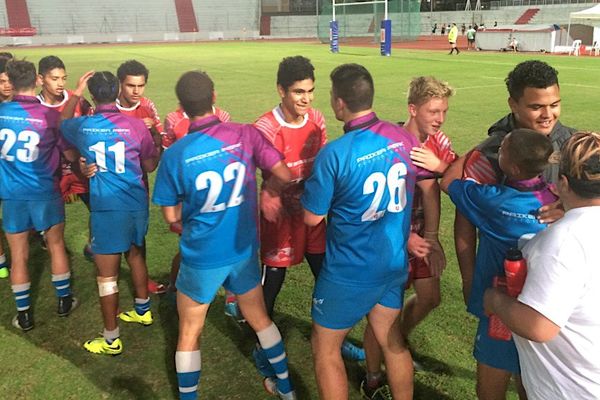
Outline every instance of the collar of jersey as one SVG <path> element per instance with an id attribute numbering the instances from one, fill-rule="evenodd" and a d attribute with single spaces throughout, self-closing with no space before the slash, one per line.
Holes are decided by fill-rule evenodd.
<path id="1" fill-rule="evenodd" d="M 12 99 L 12 101 L 24 103 L 40 103 L 40 101 L 36 96 L 18 95 L 14 95 Z"/>
<path id="2" fill-rule="evenodd" d="M 211 127 L 220 123 L 221 122 L 216 115 L 212 115 L 201 119 L 190 124 L 190 129 L 189 127 L 188 133 L 202 132 Z"/>
<path id="3" fill-rule="evenodd" d="M 141 100 L 139 101 L 134 105 L 128 108 L 123 106 L 120 103 L 120 101 L 117 97 L 116 101 L 116 105 L 119 110 L 126 111 L 132 111 L 139 107 L 141 103 Z"/>
<path id="4" fill-rule="evenodd" d="M 101 104 L 103 105 L 98 105 L 96 108 L 95 113 L 99 113 L 101 112 L 105 113 L 110 112 L 119 113 L 119 110 L 115 104 Z"/>
<path id="5" fill-rule="evenodd" d="M 281 106 L 277 106 L 272 111 L 274 116 L 277 121 L 281 126 L 293 129 L 297 129 L 301 128 L 305 126 L 309 118 L 308 113 L 305 114 L 302 123 L 297 125 L 291 124 L 285 121 L 283 111 L 281 110 Z"/>
<path id="6" fill-rule="evenodd" d="M 546 183 L 542 176 L 538 176 L 529 179 L 521 180 L 512 180 L 506 179 L 505 184 L 516 189 L 520 191 L 526 192 L 530 192 L 537 191 L 543 189 L 546 185 Z"/>
<path id="7" fill-rule="evenodd" d="M 41 91 L 37 97 L 43 105 L 49 108 L 58 108 L 65 104 L 67 102 L 69 98 L 69 94 L 67 90 L 63 90 L 63 100 L 57 104 L 50 104 L 46 102 Z"/>
<path id="8" fill-rule="evenodd" d="M 374 111 L 370 113 L 352 120 L 345 124 L 343 129 L 345 133 L 358 130 L 363 130 L 373 125 L 379 121 L 379 120 Z"/>

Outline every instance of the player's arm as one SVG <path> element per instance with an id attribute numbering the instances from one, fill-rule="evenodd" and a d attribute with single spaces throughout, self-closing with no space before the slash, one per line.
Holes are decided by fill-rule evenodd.
<path id="1" fill-rule="evenodd" d="M 446 266 L 446 260 L 444 251 L 439 241 L 438 235 L 440 219 L 440 188 L 437 179 L 426 179 L 417 182 L 417 186 L 421 189 L 423 196 L 424 226 L 424 239 L 431 245 L 431 249 L 429 253 L 426 257 L 426 261 L 433 276 L 437 277 L 441 276 L 443 270 Z"/>
<path id="2" fill-rule="evenodd" d="M 491 288 L 486 290 L 484 297 L 484 307 L 487 314 L 494 314 L 498 316 L 510 330 L 520 336 L 532 341 L 539 342 L 546 342 L 553 339 L 560 332 L 560 327 L 531 307 L 507 295 L 496 288 Z"/>
<path id="3" fill-rule="evenodd" d="M 83 95 L 83 94 L 87 87 L 87 83 L 90 78 L 94 75 L 95 71 L 92 70 L 87 72 L 79 78 L 76 88 L 67 102 L 61 114 L 61 121 L 67 119 L 73 118 L 76 109 Z"/>
<path id="4" fill-rule="evenodd" d="M 315 226 L 322 222 L 326 216 L 327 215 L 317 215 L 305 209 L 304 212 L 304 223 L 309 226 Z"/>
<path id="5" fill-rule="evenodd" d="M 164 220 L 169 224 L 173 224 L 181 221 L 182 217 L 182 207 L 181 203 L 174 206 L 162 206 L 161 208 Z"/>
<path id="6" fill-rule="evenodd" d="M 292 177 L 290 170 L 283 161 L 279 161 L 272 167 L 270 171 L 272 175 L 264 182 L 260 195 L 260 206 L 263 217 L 270 222 L 276 222 L 279 218 L 282 206 L 280 194 L 289 183 Z"/>
<path id="7" fill-rule="evenodd" d="M 455 211 L 454 230 L 455 249 L 462 280 L 463 298 L 466 305 L 470 296 L 472 282 L 474 273 L 476 250 L 476 229 L 466 217 L 457 210 Z M 468 154 L 459 158 L 448 168 L 440 182 L 440 186 L 443 191 L 447 193 L 451 182 L 462 177 L 465 162 Z"/>

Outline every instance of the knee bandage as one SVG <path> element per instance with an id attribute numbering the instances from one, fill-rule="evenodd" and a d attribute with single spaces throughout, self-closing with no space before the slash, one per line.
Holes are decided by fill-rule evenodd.
<path id="1" fill-rule="evenodd" d="M 108 296 L 119 292 L 118 287 L 118 276 L 102 277 L 98 276 L 97 281 L 99 292 L 100 297 Z"/>

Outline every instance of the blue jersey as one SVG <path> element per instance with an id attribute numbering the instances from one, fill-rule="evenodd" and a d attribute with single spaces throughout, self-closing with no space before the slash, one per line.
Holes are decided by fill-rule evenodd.
<path id="1" fill-rule="evenodd" d="M 115 105 L 102 105 L 97 107 L 94 115 L 65 120 L 61 126 L 65 138 L 76 146 L 89 163 L 95 163 L 99 170 L 90 180 L 90 205 L 92 211 L 139 211 L 148 209 L 148 191 L 142 179 L 143 172 L 141 165 L 141 160 L 157 157 L 158 153 L 151 135 L 149 131 L 141 120 L 121 114 Z"/>
<path id="2" fill-rule="evenodd" d="M 539 208 L 544 205 L 554 202 L 558 199 L 549 189 L 548 185 L 540 177 L 528 180 L 516 182 L 509 182 L 505 185 L 482 185 L 472 181 L 454 180 L 449 187 L 448 194 L 458 210 L 475 226 L 479 229 L 479 240 L 476 258 L 476 262 L 470 297 L 468 301 L 468 311 L 479 317 L 483 316 L 483 295 L 486 289 L 492 286 L 494 276 L 504 276 L 503 262 L 508 249 L 520 247 L 538 232 L 548 226 L 539 222 L 536 216 Z"/>
<path id="3" fill-rule="evenodd" d="M 253 126 L 222 122 L 214 115 L 191 123 L 188 135 L 179 140 L 165 151 L 157 174 L 153 195 L 153 202 L 161 206 L 175 206 L 182 202 L 182 222 L 183 228 L 180 244 L 182 263 L 192 268 L 209 269 L 232 264 L 254 256 L 258 248 L 257 233 L 257 218 L 256 167 L 271 170 L 283 157 Z"/>
<path id="4" fill-rule="evenodd" d="M 325 261 L 319 276 L 336 282 L 365 287 L 374 287 L 388 282 L 393 274 L 407 274 L 407 260 L 406 245 L 409 232 L 411 209 L 416 173 L 409 156 L 411 148 L 419 145 L 417 139 L 400 126 L 380 120 L 372 113 L 349 122 L 345 127 L 345 135 L 325 146 L 317 156 L 311 177 L 307 180 L 301 202 L 305 209 L 317 215 L 328 215 Z"/>
<path id="5" fill-rule="evenodd" d="M 59 117 L 58 113 L 43 106 L 36 97 L 15 95 L 13 101 L 0 104 L 0 198 L 15 200 L 49 200 L 60 196 L 58 180 L 60 153 L 68 147 L 58 129 Z"/>

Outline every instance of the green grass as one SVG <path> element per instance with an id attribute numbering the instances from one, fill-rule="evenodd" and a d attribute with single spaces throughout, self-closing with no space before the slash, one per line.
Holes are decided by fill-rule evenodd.
<path id="1" fill-rule="evenodd" d="M 62 58 L 67 65 L 72 88 L 82 72 L 90 69 L 114 71 L 123 60 L 135 58 L 145 63 L 151 72 L 146 94 L 155 101 L 162 116 L 176 107 L 174 84 L 180 73 L 192 69 L 205 69 L 214 79 L 218 93 L 218 105 L 230 112 L 235 121 L 250 122 L 279 102 L 274 86 L 277 67 L 281 57 L 300 54 L 310 57 L 316 68 L 317 79 L 315 106 L 325 113 L 331 140 L 341 134 L 341 123 L 335 121 L 329 106 L 329 72 L 338 64 L 352 62 L 363 64 L 372 72 L 376 85 L 375 109 L 382 118 L 397 121 L 406 119 L 406 86 L 411 77 L 424 74 L 433 75 L 448 81 L 457 89 L 444 130 L 452 139 L 458 152 L 463 153 L 484 138 L 489 125 L 507 112 L 507 93 L 502 80 L 517 62 L 530 58 L 542 58 L 559 70 L 563 100 L 563 123 L 583 129 L 600 129 L 600 60 L 587 57 L 560 57 L 541 55 L 462 52 L 460 56 L 447 56 L 445 52 L 398 50 L 389 58 L 380 57 L 376 48 L 343 48 L 339 55 L 331 55 L 325 45 L 287 43 L 229 43 L 114 46 L 14 49 L 16 55 L 37 62 L 42 56 L 53 54 Z M 31 263 L 33 303 L 36 325 L 33 331 L 24 334 L 9 326 L 15 307 L 8 281 L 0 281 L 0 296 L 6 300 L 0 306 L 0 398 L 12 399 L 174 399 L 177 390 L 173 358 L 177 335 L 176 310 L 172 302 L 153 296 L 154 326 L 148 327 L 121 325 L 125 353 L 116 358 L 91 356 L 80 347 L 82 342 L 95 336 L 102 328 L 93 266 L 80 255 L 86 239 L 87 213 L 81 203 L 67 206 L 66 242 L 71 253 L 75 292 L 82 302 L 80 307 L 70 318 L 60 319 L 55 314 L 55 300 L 50 280 L 48 255 L 36 244 L 32 245 Z M 460 279 L 453 249 L 452 230 L 453 208 L 444 197 L 441 232 L 449 263 L 442 280 L 443 302 L 416 330 L 410 340 L 417 356 L 428 370 L 415 376 L 415 399 L 474 399 L 475 363 L 471 355 L 475 321 L 465 313 L 461 294 Z M 266 397 L 249 355 L 253 344 L 251 333 L 224 317 L 222 311 L 223 297 L 219 296 L 209 314 L 202 342 L 203 360 L 202 399 L 262 399 Z M 300 399 L 316 399 L 317 395 L 310 351 L 310 295 L 313 283 L 308 267 L 302 266 L 292 270 L 278 299 L 275 318 L 286 340 L 292 373 Z M 178 242 L 162 221 L 158 208 L 153 206 L 148 237 L 148 263 L 151 277 L 165 280 Z M 123 267 L 121 284 L 121 307 L 130 308 L 132 301 L 128 268 Z M 357 387 L 363 366 L 348 364 L 352 400 L 360 398 Z M 351 333 L 352 338 L 360 340 L 362 329 L 362 325 Z"/>

